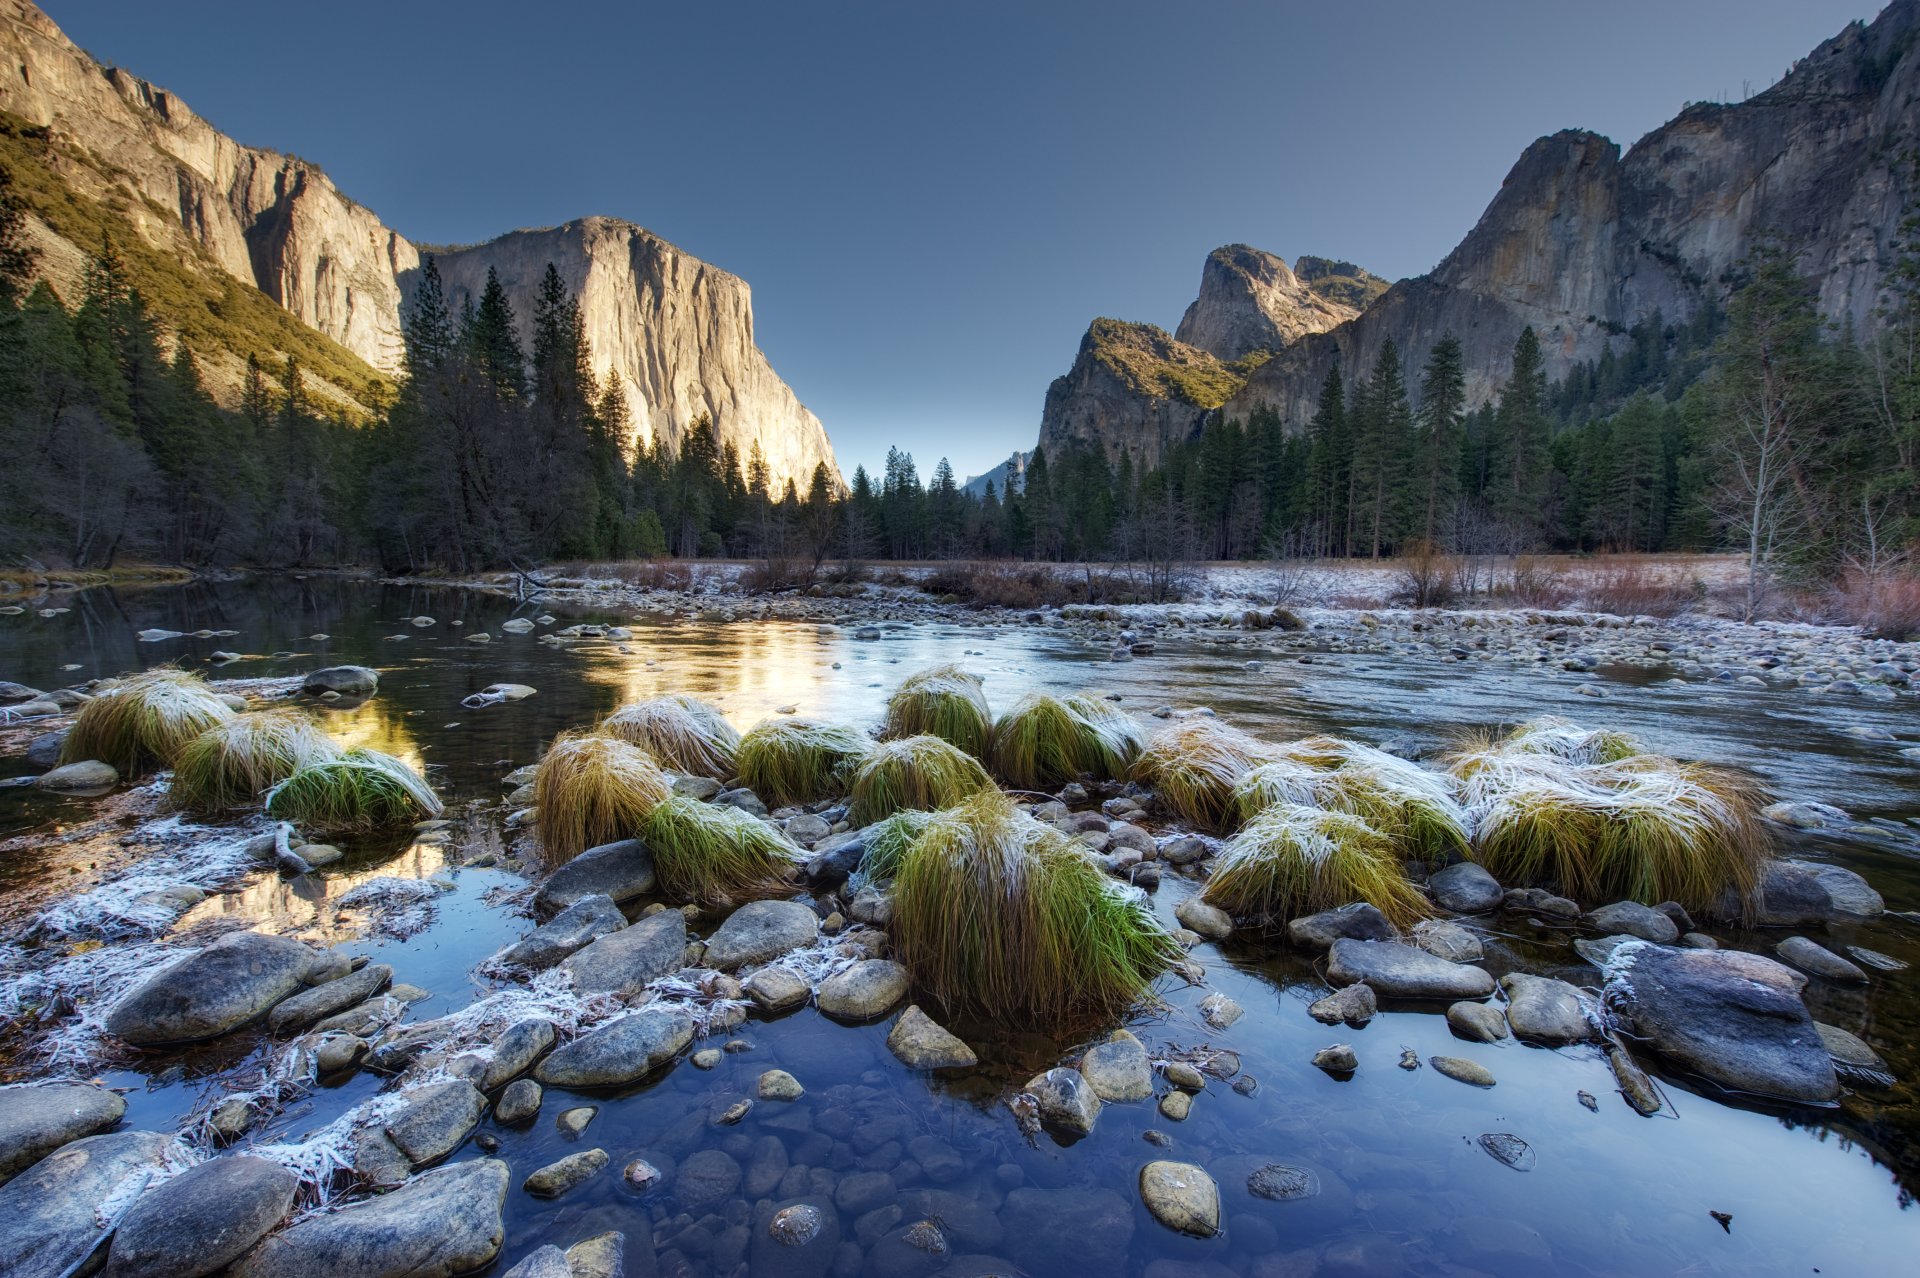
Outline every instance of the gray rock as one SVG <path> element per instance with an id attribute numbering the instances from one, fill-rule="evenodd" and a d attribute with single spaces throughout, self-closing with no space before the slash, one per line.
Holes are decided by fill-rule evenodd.
<path id="1" fill-rule="evenodd" d="M 1294 919 L 1288 923 L 1289 940 L 1297 948 L 1325 951 L 1341 938 L 1375 941 L 1398 940 L 1398 932 L 1377 907 L 1361 901 L 1336 909 Z"/>
<path id="2" fill-rule="evenodd" d="M 604 935 L 563 960 L 559 965 L 573 976 L 577 990 L 637 995 L 650 983 L 682 968 L 688 936 L 684 914 L 676 910 L 663 910 L 622 929 Z"/>
<path id="3" fill-rule="evenodd" d="M 107 1230 L 96 1214 L 96 1208 L 113 1196 L 132 1192 L 157 1173 L 177 1148 L 172 1138 L 152 1132 L 121 1132 L 84 1137 L 51 1152 L 0 1187 L 0 1258 L 8 1278 L 68 1278 L 92 1254 Z"/>
<path id="4" fill-rule="evenodd" d="M 462 1162 L 423 1173 L 395 1191 L 332 1213 L 312 1217 L 269 1237 L 240 1260 L 233 1278 L 448 1278 L 484 1267 L 498 1254 L 504 1235 L 502 1209 L 511 1176 L 507 1164 L 494 1158 Z"/>
<path id="5" fill-rule="evenodd" d="M 909 1006 L 888 1034 L 887 1045 L 896 1057 L 911 1068 L 924 1070 L 968 1068 L 978 1064 L 977 1056 L 967 1044 L 928 1017 L 918 1006 Z"/>
<path id="6" fill-rule="evenodd" d="M 1205 840 L 1190 835 L 1171 839 L 1156 849 L 1159 858 L 1173 865 L 1186 865 L 1201 859 L 1208 855 L 1211 849 Z"/>
<path id="7" fill-rule="evenodd" d="M 552 1047 L 556 1039 L 556 1030 L 552 1023 L 544 1019 L 534 1017 L 515 1023 L 491 1042 L 491 1054 L 477 1060 L 477 1075 L 471 1079 L 483 1092 L 492 1092 L 525 1072 L 544 1053 Z"/>
<path id="8" fill-rule="evenodd" d="M 547 922 L 496 955 L 494 962 L 535 970 L 543 970 L 553 966 L 600 937 L 625 928 L 626 919 L 611 897 L 603 893 L 595 893 L 574 901 Z"/>
<path id="9" fill-rule="evenodd" d="M 24 756 L 28 766 L 44 771 L 58 767 L 68 733 L 67 728 L 37 735 L 29 742 Z"/>
<path id="10" fill-rule="evenodd" d="M 1661 944 L 1670 944 L 1678 938 L 1679 930 L 1671 918 L 1655 909 L 1632 901 L 1622 901 L 1593 910 L 1588 916 L 1588 923 L 1599 931 L 1609 934 L 1622 934 Z"/>
<path id="11" fill-rule="evenodd" d="M 1869 1044 L 1849 1031 L 1826 1023 L 1816 1022 L 1815 1027 L 1837 1070 L 1848 1081 L 1875 1087 L 1890 1087 L 1898 1080 L 1885 1062 Z"/>
<path id="12" fill-rule="evenodd" d="M 592 1105 L 572 1107 L 564 1110 L 556 1117 L 555 1128 L 566 1139 L 575 1139 L 584 1134 L 596 1117 L 599 1107 Z"/>
<path id="13" fill-rule="evenodd" d="M 695 1025 L 684 1012 L 664 1007 L 650 1007 L 605 1025 L 558 1048 L 543 1060 L 534 1075 L 544 1085 L 569 1087 L 614 1086 L 636 1081 L 672 1060 L 692 1039 Z"/>
<path id="14" fill-rule="evenodd" d="M 803 813 L 787 819 L 783 828 L 789 839 L 802 846 L 810 846 L 827 837 L 831 832 L 830 824 L 815 814 Z"/>
<path id="15" fill-rule="evenodd" d="M 1774 860 L 1764 870 L 1754 922 L 1766 926 L 1795 926 L 1813 923 L 1852 922 L 1880 916 L 1884 911 L 1884 899 L 1856 873 L 1838 866 L 1799 860 Z M 1729 889 L 1709 913 L 1721 919 L 1739 919 L 1742 914 L 1742 901 Z"/>
<path id="16" fill-rule="evenodd" d="M 536 918 L 551 918 L 566 908 L 590 896 L 603 895 L 618 904 L 649 894 L 655 889 L 656 875 L 650 849 L 639 839 L 626 839 L 588 849 L 557 869 L 538 890 L 532 903 Z"/>
<path id="17" fill-rule="evenodd" d="M 1438 1072 L 1452 1079 L 1477 1087 L 1490 1088 L 1496 1085 L 1496 1080 L 1490 1072 L 1476 1062 L 1463 1058 L 1447 1056 L 1432 1056 L 1428 1063 Z"/>
<path id="18" fill-rule="evenodd" d="M 1427 888 L 1442 907 L 1455 913 L 1474 914 L 1491 911 L 1500 906 L 1505 894 L 1502 887 L 1489 872 L 1476 863 L 1463 861 L 1435 872 L 1428 880 Z"/>
<path id="19" fill-rule="evenodd" d="M 407 1104 L 383 1126 L 385 1134 L 415 1168 L 437 1161 L 450 1153 L 463 1142 L 485 1112 L 486 1098 L 467 1081 L 457 1080 L 425 1085 L 405 1094 Z"/>
<path id="20" fill-rule="evenodd" d="M 381 992 L 391 983 L 393 969 L 387 964 L 371 964 L 359 970 L 301 991 L 274 1006 L 268 1017 L 268 1028 L 277 1034 L 295 1031 L 363 1002 Z"/>
<path id="21" fill-rule="evenodd" d="M 805 866 L 805 874 L 810 881 L 827 888 L 836 887 L 847 879 L 858 867 L 867 850 L 866 831 L 850 831 L 841 834 L 831 835 L 815 843 L 812 857 Z"/>
<path id="22" fill-rule="evenodd" d="M 753 1227 L 746 1271 L 758 1278 L 821 1278 L 832 1268 L 842 1246 L 841 1216 L 830 1199 L 822 1195 L 781 1201 L 764 1222 Z"/>
<path id="23" fill-rule="evenodd" d="M 1233 920 L 1226 912 L 1206 902 L 1197 894 L 1183 901 L 1176 910 L 1176 918 L 1184 926 L 1203 937 L 1219 940 L 1229 937 L 1233 930 Z"/>
<path id="24" fill-rule="evenodd" d="M 765 963 L 813 942 L 818 935 L 819 918 L 806 904 L 796 901 L 754 901 L 735 910 L 707 940 L 706 963 L 720 970 L 729 971 L 743 966 Z"/>
<path id="25" fill-rule="evenodd" d="M 144 1046 L 196 1041 L 224 1033 L 256 1019 L 304 986 L 304 975 L 315 956 L 311 948 L 290 939 L 249 931 L 225 935 L 205 948 L 154 973 L 122 999 L 108 1012 L 107 1027 L 114 1035 L 131 1044 Z"/>
<path id="26" fill-rule="evenodd" d="M 1508 1023 L 1499 1009 L 1487 1003 L 1464 1001 L 1449 1005 L 1446 1016 L 1450 1028 L 1458 1037 L 1475 1042 L 1493 1042 L 1509 1037 Z"/>
<path id="27" fill-rule="evenodd" d="M 96 760 L 85 760 L 54 767 L 35 778 L 33 783 L 36 788 L 56 793 L 89 794 L 110 789 L 118 783 L 119 777 L 117 770 L 107 763 Z"/>
<path id="28" fill-rule="evenodd" d="M 738 1162 L 724 1151 L 708 1148 L 688 1155 L 679 1165 L 673 1186 L 683 1209 L 696 1215 L 733 1197 L 742 1182 L 743 1172 Z"/>
<path id="29" fill-rule="evenodd" d="M 1478 935 L 1457 923 L 1431 920 L 1415 926 L 1412 943 L 1429 953 L 1451 962 L 1477 962 L 1484 958 L 1484 947 Z"/>
<path id="30" fill-rule="evenodd" d="M 46 696 L 41 690 L 16 682 L 0 680 L 0 705 L 10 706 L 39 700 Z"/>
<path id="31" fill-rule="evenodd" d="M 813 993 L 806 982 L 792 972 L 776 967 L 764 967 L 753 973 L 742 982 L 744 992 L 762 1011 L 776 1012 L 803 1005 Z"/>
<path id="32" fill-rule="evenodd" d="M 1779 943 L 1774 950 L 1780 958 L 1813 976 L 1839 983 L 1864 983 L 1868 979 L 1866 973 L 1853 962 L 1836 954 L 1806 937 L 1795 936 Z"/>
<path id="33" fill-rule="evenodd" d="M 0 1185 L 56 1149 L 71 1142 L 106 1130 L 120 1122 L 127 1105 L 119 1094 L 88 1084 L 62 1082 L 39 1085 L 25 1084 L 0 1087 Z"/>
<path id="34" fill-rule="evenodd" d="M 861 1021 L 876 1019 L 889 1011 L 909 992 L 910 978 L 904 966 L 891 960 L 869 959 L 858 962 L 823 982 L 815 997 L 816 1006 L 824 1013 L 846 1020 Z"/>
<path id="35" fill-rule="evenodd" d="M 363 666 L 343 665 L 324 668 L 309 673 L 303 681 L 302 690 L 311 695 L 332 692 L 345 696 L 370 695 L 378 689 L 378 672 Z"/>
<path id="36" fill-rule="evenodd" d="M 566 1253 L 557 1246 L 549 1244 L 541 1247 L 521 1260 L 508 1271 L 502 1278 L 572 1278 L 572 1271 L 568 1263 Z"/>
<path id="37" fill-rule="evenodd" d="M 1335 1044 L 1316 1051 L 1310 1062 L 1316 1067 L 1330 1073 L 1350 1073 L 1357 1070 L 1358 1061 L 1351 1044 Z"/>
<path id="38" fill-rule="evenodd" d="M 1377 998 L 1371 986 L 1357 983 L 1336 991 L 1312 1003 L 1307 1010 L 1312 1018 L 1324 1024 L 1344 1023 L 1357 1028 L 1366 1025 L 1378 1011 Z"/>
<path id="39" fill-rule="evenodd" d="M 537 1115 L 544 1099 L 541 1085 L 531 1079 L 517 1079 L 505 1088 L 495 1108 L 495 1121 L 505 1125 L 515 1125 L 526 1121 Z"/>
<path id="40" fill-rule="evenodd" d="M 1410 998 L 1476 999 L 1490 994 L 1494 987 L 1493 978 L 1481 968 L 1448 962 L 1415 947 L 1396 942 L 1358 940 L 1343 937 L 1333 943 L 1326 978 L 1336 987 L 1365 982 L 1380 996 Z"/>
<path id="41" fill-rule="evenodd" d="M 1728 1088 L 1791 1100 L 1826 1101 L 1838 1095 L 1838 1083 L 1829 1054 L 1800 996 L 1806 977 L 1768 958 L 1736 951 L 1665 948 L 1644 942 L 1629 942 L 1616 949 L 1606 967 L 1606 1004 L 1644 1044 L 1676 1063 Z"/>
<path id="42" fill-rule="evenodd" d="M 1510 973 L 1500 981 L 1508 1001 L 1505 1015 L 1515 1037 L 1528 1042 L 1555 1045 L 1584 1041 L 1594 1037 L 1594 1031 L 1587 1018 L 1579 991 L 1568 982 L 1522 973 Z"/>
<path id="43" fill-rule="evenodd" d="M 763 800 L 750 789 L 742 787 L 723 791 L 716 795 L 713 801 L 718 804 L 735 808 L 757 818 L 765 818 L 768 814 L 768 810 Z"/>
<path id="44" fill-rule="evenodd" d="M 603 1149 L 594 1148 L 567 1156 L 537 1170 L 527 1177 L 522 1187 L 527 1193 L 540 1197 L 557 1197 L 586 1182 L 607 1166 L 610 1158 Z"/>
<path id="45" fill-rule="evenodd" d="M 1206 1023 L 1213 1028 L 1221 1030 L 1228 1028 L 1242 1017 L 1244 1010 L 1236 1001 L 1223 993 L 1216 992 L 1201 1000 L 1198 1009 Z"/>
<path id="46" fill-rule="evenodd" d="M 1211 1237 L 1220 1232 L 1220 1202 L 1218 1186 L 1204 1170 L 1191 1164 L 1154 1160 L 1141 1169 L 1138 1183 L 1142 1201 L 1157 1221 L 1177 1232 L 1205 1238 Z"/>
<path id="47" fill-rule="evenodd" d="M 1049 1189 L 1025 1186 L 1009 1191 L 1000 1215 L 1007 1245 L 1014 1259 L 1031 1272 L 1083 1274 L 1118 1268 L 1127 1257 L 1134 1229 L 1134 1205 L 1110 1189 Z"/>
<path id="48" fill-rule="evenodd" d="M 1254 1170 L 1247 1176 L 1247 1190 L 1253 1196 L 1271 1201 L 1294 1201 L 1314 1197 L 1322 1191 L 1319 1175 L 1309 1168 L 1279 1163 L 1267 1163 Z"/>
<path id="49" fill-rule="evenodd" d="M 804 1094 L 804 1089 L 795 1077 L 785 1070 L 775 1069 L 763 1072 L 757 1082 L 757 1094 L 761 1099 L 784 1101 L 796 1100 Z"/>
<path id="50" fill-rule="evenodd" d="M 1078 1070 L 1057 1067 L 1029 1080 L 1024 1090 L 1034 1096 L 1038 1103 L 1040 1120 L 1047 1126 L 1076 1135 L 1083 1136 L 1090 1133 L 1102 1107 L 1102 1102 Z"/>
<path id="51" fill-rule="evenodd" d="M 1154 1093 L 1151 1065 L 1145 1047 L 1134 1035 L 1123 1029 L 1114 1032 L 1110 1039 L 1087 1050 L 1078 1068 L 1096 1095 L 1104 1102 L 1130 1102 L 1148 1099 Z"/>
<path id="52" fill-rule="evenodd" d="M 115 1278 L 198 1278 L 218 1272 L 246 1252 L 287 1215 L 298 1187 L 298 1179 L 289 1170 L 260 1158 L 237 1154 L 214 1158 L 197 1165 L 141 1196 L 120 1220 L 109 1250 L 107 1272 Z"/>
<path id="53" fill-rule="evenodd" d="M 566 1258 L 571 1278 L 624 1278 L 624 1261 L 626 1246 L 626 1235 L 620 1231 L 607 1231 L 576 1243 L 567 1249 Z M 650 1251 L 646 1258 L 651 1261 Z"/>
<path id="54" fill-rule="evenodd" d="M 1578 918 L 1582 912 L 1578 903 L 1568 898 L 1557 896 L 1540 888 L 1512 889 L 1504 894 L 1503 908 L 1509 911 L 1534 914 L 1556 919 L 1569 920 Z"/>

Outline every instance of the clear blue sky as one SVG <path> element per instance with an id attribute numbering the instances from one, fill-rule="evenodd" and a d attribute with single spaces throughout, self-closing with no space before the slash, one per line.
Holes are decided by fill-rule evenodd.
<path id="1" fill-rule="evenodd" d="M 847 473 L 902 443 L 927 475 L 942 454 L 964 478 L 1033 443 L 1047 382 L 1067 369 L 1089 320 L 1103 314 L 1175 326 L 1212 246 L 1241 240 L 1281 254 L 1346 257 L 1392 279 L 1431 269 L 1471 226 L 1526 143 L 1563 127 L 1587 127 L 1629 143 L 1694 99 L 1735 99 L 1770 84 L 1821 40 L 1879 8 L 1869 0 L 1616 0 L 1613 4 L 1130 0 L 1025 3 L 708 0 L 681 4 L 369 0 L 42 0 L 50 15 L 93 54 L 170 88 L 228 134 L 319 162 L 344 190 L 415 240 L 459 243 L 597 212 L 632 219 L 753 284 L 759 340 L 779 372 L 826 424 Z"/>

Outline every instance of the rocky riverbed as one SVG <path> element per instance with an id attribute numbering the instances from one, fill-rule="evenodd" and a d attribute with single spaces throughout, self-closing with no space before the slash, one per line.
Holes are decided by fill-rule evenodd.
<path id="1" fill-rule="evenodd" d="M 836 1273 L 1311 1273 L 1757 1271 L 1791 1258 L 1834 1272 L 1883 1272 L 1907 1250 L 1906 1189 L 1920 1171 L 1913 1093 L 1920 845 L 1912 650 L 1812 628 L 1656 623 L 1580 615 L 1299 611 L 1300 623 L 1142 613 L 910 614 L 834 599 L 803 624 L 755 618 L 747 601 L 703 612 L 546 598 L 522 609 L 479 595 L 376 591 L 334 583 L 279 597 L 149 595 L 90 633 L 28 612 L 0 631 L 1 674 L 48 698 L 12 696 L 8 768 L 31 779 L 89 677 L 164 658 L 206 667 L 232 696 L 308 705 L 337 737 L 418 759 L 453 810 L 383 838 L 277 838 L 260 819 L 208 824 L 164 813 L 164 775 L 89 797 L 31 784 L 0 796 L 0 905 L 19 939 L 0 956 L 4 1067 L 0 1249 L 25 1273 L 63 1274 L 91 1254 L 128 1273 Z M 1674 754 L 1752 765 L 1774 786 L 1781 852 L 1754 917 L 1561 898 L 1457 865 L 1425 883 L 1436 918 L 1402 931 L 1365 907 L 1296 920 L 1281 934 L 1248 934 L 1197 898 L 1219 847 L 1135 787 L 1076 784 L 1026 802 L 1148 897 L 1186 954 L 1134 1016 L 1059 1036 L 950 1016 L 920 999 L 890 949 L 887 899 L 848 876 L 863 840 L 834 803 L 784 810 L 688 777 L 679 787 L 762 816 L 806 854 L 790 898 L 725 911 L 662 900 L 644 843 L 597 848 L 549 877 L 528 854 L 524 771 L 553 732 L 655 689 L 715 696 L 742 723 L 796 709 L 870 726 L 900 676 L 943 659 L 978 667 L 997 706 L 1029 687 L 1104 687 L 1147 722 L 1199 706 L 1274 738 L 1326 729 L 1429 756 L 1458 734 L 1550 710 L 1641 734 Z M 347 664 L 378 670 L 374 689 L 304 688 L 313 670 Z"/>

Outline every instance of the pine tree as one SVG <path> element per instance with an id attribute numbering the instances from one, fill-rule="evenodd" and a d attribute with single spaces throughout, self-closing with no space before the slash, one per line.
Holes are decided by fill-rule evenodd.
<path id="1" fill-rule="evenodd" d="M 494 268 L 490 266 L 479 302 L 466 326 L 466 343 L 473 353 L 480 372 L 501 396 L 519 397 L 525 393 L 525 358 L 515 333 L 515 322 L 511 304 Z"/>
<path id="2" fill-rule="evenodd" d="M 1546 415 L 1547 388 L 1541 352 L 1535 332 L 1530 325 L 1524 329 L 1515 343 L 1510 376 L 1501 394 L 1489 448 L 1487 498 L 1491 513 L 1521 537 L 1538 540 L 1544 530 L 1549 427 Z"/>
<path id="3" fill-rule="evenodd" d="M 1409 526 L 1430 547 L 1438 547 L 1451 522 L 1458 495 L 1460 460 L 1466 401 L 1463 354 L 1460 342 L 1449 333 L 1432 348 L 1423 374 L 1415 444 L 1410 474 L 1415 511 Z"/>

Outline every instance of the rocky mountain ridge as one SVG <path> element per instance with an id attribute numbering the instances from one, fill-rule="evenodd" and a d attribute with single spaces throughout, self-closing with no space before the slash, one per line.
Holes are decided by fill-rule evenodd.
<path id="1" fill-rule="evenodd" d="M 393 375 L 401 367 L 401 308 L 421 265 L 421 248 L 340 191 L 320 169 L 296 157 L 240 144 L 213 127 L 167 90 L 92 59 L 29 0 L 0 0 L 0 111 L 51 131 L 61 178 L 81 196 L 113 207 L 129 229 L 193 270 L 215 270 L 258 290 L 374 373 Z M 826 430 L 775 372 L 754 342 L 750 290 L 745 281 L 679 250 L 636 225 L 608 218 L 587 218 L 552 229 L 517 232 L 445 255 L 440 268 L 454 289 L 477 292 L 488 266 L 497 267 L 523 325 L 532 317 L 535 287 L 548 259 L 578 291 L 597 376 L 620 378 L 639 437 L 674 445 L 699 413 L 711 415 L 721 439 L 745 454 L 758 442 L 778 483 L 790 477 L 804 490 L 818 462 L 837 472 Z M 44 221 L 34 231 L 45 273 L 68 293 L 94 245 L 72 245 Z M 367 405 L 369 390 L 340 376 L 315 389 L 339 403 Z M 233 367 L 210 369 L 216 387 L 237 383 Z"/>

